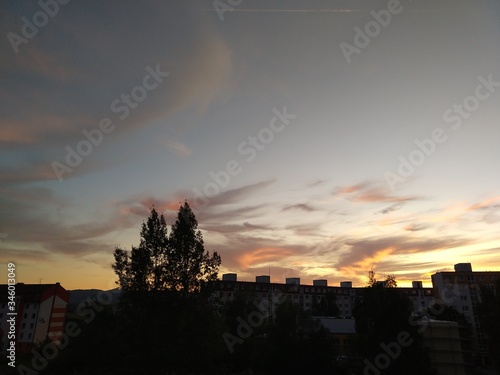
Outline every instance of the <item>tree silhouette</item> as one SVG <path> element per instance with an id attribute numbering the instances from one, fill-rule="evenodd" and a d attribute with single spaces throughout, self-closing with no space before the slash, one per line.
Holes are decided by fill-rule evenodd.
<path id="1" fill-rule="evenodd" d="M 215 252 L 211 255 L 204 250 L 204 245 L 201 231 L 198 230 L 198 223 L 192 210 L 186 201 L 179 209 L 177 218 L 172 227 L 169 239 L 169 250 L 168 257 L 169 263 L 170 283 L 169 287 L 174 290 L 188 292 L 199 291 L 204 282 L 217 280 L 218 269 L 221 262 L 220 256 Z"/>
<path id="2" fill-rule="evenodd" d="M 138 247 L 133 247 L 130 253 L 117 247 L 114 252 L 115 262 L 112 266 L 118 277 L 118 283 L 123 291 L 128 292 L 168 291 L 199 292 L 204 282 L 216 280 L 221 260 L 220 256 L 215 252 L 211 255 L 205 251 L 202 235 L 198 228 L 198 223 L 187 201 L 180 207 L 176 220 L 172 226 L 170 236 L 167 236 L 167 227 L 163 215 L 159 215 L 153 207 L 146 223 L 142 224 L 140 243 Z"/>
<path id="3" fill-rule="evenodd" d="M 126 363 L 125 368 L 132 368 L 141 360 L 144 373 L 174 373 L 178 374 L 199 373 L 220 373 L 221 359 L 225 352 L 222 321 L 217 315 L 210 298 L 210 288 L 203 288 L 207 282 L 216 279 L 221 260 L 220 256 L 215 252 L 211 255 L 204 249 L 203 238 L 194 214 L 185 201 L 180 207 L 176 218 L 168 235 L 164 217 L 153 208 L 146 222 L 142 224 L 140 244 L 129 252 L 116 247 L 114 253 L 115 261 L 113 268 L 118 277 L 118 283 L 123 291 L 120 301 L 120 308 L 116 315 L 116 325 L 128 329 L 117 336 L 117 340 L 126 340 L 132 338 L 122 362 Z M 140 336 L 143 340 L 132 339 Z M 192 361 L 194 354 L 198 360 Z"/>
<path id="4" fill-rule="evenodd" d="M 334 344 L 326 328 L 322 327 L 319 322 L 313 320 L 310 311 L 305 311 L 296 305 L 288 298 L 280 304 L 276 310 L 276 317 L 274 323 L 270 327 L 269 338 L 267 343 L 264 373 L 276 375 L 323 374 L 333 374 Z"/>
<path id="5" fill-rule="evenodd" d="M 492 287 L 485 286 L 481 286 L 481 301 L 477 307 L 480 323 L 484 332 L 486 333 L 486 341 L 489 347 L 489 352 L 492 363 L 496 370 L 500 372 L 500 279 L 497 279 Z"/>
<path id="6" fill-rule="evenodd" d="M 397 283 L 396 278 L 394 274 L 389 274 L 385 276 L 387 277 L 386 278 L 384 282 L 384 287 L 389 288 L 395 288 L 397 287 Z"/>
<path id="7" fill-rule="evenodd" d="M 340 312 L 338 306 L 336 302 L 336 294 L 332 292 L 327 292 L 324 297 L 325 298 L 320 298 L 318 303 L 318 298 L 314 295 L 311 308 L 312 314 L 316 316 L 328 316 L 332 317 L 334 316 L 338 316 Z"/>
<path id="8" fill-rule="evenodd" d="M 368 287 L 372 287 L 376 285 L 377 283 L 377 281 L 375 277 L 375 272 L 373 266 L 372 266 L 368 273 L 368 278 L 367 285 Z"/>
<path id="9" fill-rule="evenodd" d="M 372 266 L 368 273 L 368 276 L 367 287 L 378 287 L 376 286 L 387 288 L 395 288 L 397 287 L 397 283 L 396 276 L 393 274 L 389 274 L 385 275 L 385 280 L 381 281 L 378 281 L 375 276 L 375 272 L 373 267 Z"/>
<path id="10" fill-rule="evenodd" d="M 168 257 L 169 249 L 166 224 L 163 215 L 159 215 L 153 207 L 146 223 L 142 223 L 142 228 L 140 233 L 141 239 L 138 247 L 133 247 L 130 253 L 117 247 L 114 252 L 115 262 L 112 267 L 118 276 L 118 283 L 123 291 L 139 292 L 156 291 L 168 289 L 168 265 L 169 261 Z"/>
<path id="11" fill-rule="evenodd" d="M 412 313 L 411 301 L 393 286 L 398 284 L 395 279 L 386 278 L 385 282 L 376 282 L 373 271 L 372 269 L 369 274 L 374 283 L 364 289 L 361 298 L 357 299 L 355 308 L 353 312 L 356 322 L 357 339 L 355 344 L 357 353 L 365 358 L 365 365 L 368 366 L 368 362 L 375 363 L 375 359 L 381 354 L 385 355 L 382 347 L 397 341 L 402 332 L 410 338 L 411 345 L 404 347 L 400 347 L 400 353 L 388 363 L 381 373 L 389 375 L 394 374 L 411 374 L 418 375 L 430 373 L 430 360 L 426 351 L 423 346 L 423 341 L 415 326 L 411 325 L 409 318 Z M 365 373 L 374 372 L 366 366 Z"/>

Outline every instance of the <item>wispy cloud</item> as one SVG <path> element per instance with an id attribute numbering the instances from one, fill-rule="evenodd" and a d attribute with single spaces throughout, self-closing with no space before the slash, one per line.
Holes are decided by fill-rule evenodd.
<path id="1" fill-rule="evenodd" d="M 368 182 L 364 182 L 359 184 L 343 187 L 339 187 L 334 190 L 333 194 L 355 202 L 405 202 L 418 199 L 420 197 L 414 196 L 398 196 L 388 193 L 388 190 L 374 183 Z"/>
<path id="2" fill-rule="evenodd" d="M 428 228 L 428 225 L 427 225 L 420 223 L 411 223 L 404 227 L 404 228 L 406 231 L 410 231 L 412 232 L 424 230 Z"/>
<path id="3" fill-rule="evenodd" d="M 403 202 L 397 202 L 388 207 L 377 212 L 377 213 L 386 214 L 390 213 L 391 212 L 396 211 L 400 209 L 404 206 L 405 203 Z"/>
<path id="4" fill-rule="evenodd" d="M 259 191 L 260 191 L 273 184 L 276 180 L 266 180 L 255 183 L 246 185 L 236 188 L 221 192 L 216 196 L 209 199 L 206 207 L 211 208 L 209 207 L 220 206 L 225 205 L 233 203 L 238 203 Z"/>
<path id="5" fill-rule="evenodd" d="M 205 15 L 193 10 L 191 5 L 183 3 L 169 4 L 159 1 L 133 6 L 133 11 L 123 12 L 118 1 L 100 5 L 99 14 L 103 21 L 96 20 L 93 7 L 85 4 L 75 4 L 65 9 L 64 16 L 51 19 L 51 26 L 36 36 L 36 43 L 30 43 L 18 54 L 3 50 L 2 70 L 6 77 L 0 89 L 0 97 L 6 109 L 1 115 L 0 141 L 7 146 L 16 145 L 16 152 L 38 156 L 32 160 L 12 157 L 12 170 L 0 165 L 0 175 L 9 174 L 10 181 L 26 181 L 28 176 L 22 171 L 34 168 L 43 163 L 48 165 L 55 160 L 64 161 L 67 145 L 74 147 L 82 138 L 82 130 L 96 128 L 102 118 L 110 118 L 117 127 L 115 132 L 105 140 L 107 145 L 117 141 L 118 135 L 149 126 L 160 118 L 167 126 L 166 132 L 171 133 L 177 126 L 169 118 L 188 109 L 203 113 L 208 105 L 230 90 L 233 70 L 231 52 L 227 44 Z M 127 118 L 121 121 L 112 108 L 112 103 L 142 83 L 146 66 L 156 67 L 171 74 L 153 91 L 149 92 L 146 99 L 133 105 Z M 109 168 L 109 164 L 94 153 L 69 178 L 97 169 Z M 179 15 L 185 19 L 181 26 L 188 30 L 181 44 L 164 25 L 174 23 Z M 192 153 L 188 146 L 175 138 L 166 145 L 177 155 L 187 156 Z M 141 32 L 124 33 L 122 26 L 148 19 L 140 24 Z M 53 173 L 31 173 L 29 180 L 36 181 L 56 178 Z M 67 48 L 60 48 L 60 35 L 65 35 Z M 90 29 L 84 25 L 89 18 L 95 21 L 94 27 Z M 106 16 L 114 16 L 116 23 L 112 25 L 105 21 Z"/>
<path id="6" fill-rule="evenodd" d="M 300 203 L 302 204 L 298 204 L 288 205 L 283 208 L 282 207 L 282 211 L 295 210 L 310 212 L 315 211 L 315 210 L 312 206 L 305 203 Z"/>
<path id="7" fill-rule="evenodd" d="M 473 212 L 481 212 L 482 216 L 481 220 L 489 224 L 492 224 L 500 222 L 500 196 L 489 198 L 482 201 L 474 204 L 468 207 L 468 211 Z"/>
<path id="8" fill-rule="evenodd" d="M 245 251 L 238 257 L 241 269 L 245 270 L 250 267 L 254 267 L 264 263 L 276 261 L 278 260 L 281 261 L 288 256 L 294 255 L 291 250 L 284 248 L 266 247 L 264 248 L 258 248 L 250 250 Z"/>
<path id="9" fill-rule="evenodd" d="M 470 243 L 470 240 L 463 238 L 442 238 L 436 239 L 396 236 L 392 237 L 371 238 L 348 240 L 345 243 L 348 249 L 340 258 L 336 264 L 337 268 L 367 266 L 371 264 L 379 263 L 391 254 L 409 254 L 433 251 L 447 249 L 464 245 Z"/>
<path id="10" fill-rule="evenodd" d="M 175 154 L 182 157 L 186 157 L 191 155 L 192 151 L 187 145 L 183 143 L 179 140 L 174 139 L 170 139 L 166 141 L 166 143 L 167 147 Z"/>

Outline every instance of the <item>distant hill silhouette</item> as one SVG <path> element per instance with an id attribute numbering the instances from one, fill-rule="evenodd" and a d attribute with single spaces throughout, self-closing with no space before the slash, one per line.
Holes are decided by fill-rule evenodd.
<path id="1" fill-rule="evenodd" d="M 70 294 L 68 308 L 68 312 L 74 312 L 77 306 L 87 300 L 87 298 L 96 299 L 99 292 L 111 292 L 113 296 L 112 304 L 116 304 L 119 300 L 121 295 L 119 288 L 115 288 L 107 291 L 105 291 L 98 289 L 86 289 L 88 290 L 83 289 L 71 290 L 69 292 Z"/>

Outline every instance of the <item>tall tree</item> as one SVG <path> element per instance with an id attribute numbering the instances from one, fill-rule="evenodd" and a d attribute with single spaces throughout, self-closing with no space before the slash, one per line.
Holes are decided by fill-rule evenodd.
<path id="1" fill-rule="evenodd" d="M 356 349 L 357 353 L 364 357 L 365 373 L 376 373 L 370 366 L 378 366 L 376 359 L 386 355 L 383 347 L 390 345 L 399 345 L 399 354 L 389 359 L 390 363 L 384 363 L 380 372 L 387 375 L 396 374 L 411 374 L 418 375 L 430 373 L 430 360 L 424 347 L 422 338 L 416 327 L 412 326 L 409 319 L 412 313 L 412 306 L 409 299 L 393 286 L 398 284 L 395 279 L 386 278 L 384 282 L 376 282 L 364 289 L 362 297 L 357 300 L 356 306 L 353 312 L 356 320 L 356 328 L 357 334 Z M 403 332 L 411 343 L 408 347 L 399 344 L 398 339 Z M 374 280 L 374 274 L 371 270 L 368 275 Z"/>
<path id="2" fill-rule="evenodd" d="M 156 291 L 164 289 L 167 282 L 165 275 L 166 270 L 168 267 L 168 241 L 166 224 L 163 215 L 158 215 L 157 211 L 153 207 L 146 223 L 143 223 L 140 234 L 141 238 L 140 243 L 138 247 L 133 247 L 130 254 L 125 250 L 116 247 L 114 252 L 115 262 L 112 267 L 118 276 L 118 283 L 122 290 L 142 292 L 147 291 Z"/>
<path id="3" fill-rule="evenodd" d="M 187 201 L 180 207 L 176 220 L 172 226 L 169 241 L 170 248 L 169 255 L 169 268 L 172 273 L 171 275 L 172 289 L 186 292 L 199 291 L 204 282 L 217 280 L 218 269 L 221 262 L 220 256 L 215 252 L 211 255 L 207 252 L 205 252 L 202 234 L 198 227 L 198 223 Z"/>
<path id="4" fill-rule="evenodd" d="M 198 223 L 189 205 L 186 201 L 180 208 L 176 220 L 172 226 L 170 236 L 167 235 L 167 227 L 163 215 L 159 215 L 153 207 L 146 223 L 142 224 L 140 243 L 138 247 L 133 247 L 130 253 L 117 247 L 114 252 L 115 261 L 113 268 L 118 277 L 118 283 L 123 290 L 133 292 L 164 291 L 176 291 L 195 292 L 200 291 L 201 287 L 205 281 L 216 280 L 221 260 L 220 256 L 215 252 L 211 255 L 205 252 L 202 235 L 198 228 Z"/>

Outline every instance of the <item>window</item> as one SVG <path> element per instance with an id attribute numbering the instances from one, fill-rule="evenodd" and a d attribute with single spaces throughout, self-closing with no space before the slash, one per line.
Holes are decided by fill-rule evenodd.
<path id="1" fill-rule="evenodd" d="M 23 339 L 24 333 L 21 333 L 20 335 L 20 339 Z"/>
<path id="2" fill-rule="evenodd" d="M 467 301 L 467 296 L 462 296 L 464 295 L 460 296 L 460 299 L 463 301 Z"/>
<path id="3" fill-rule="evenodd" d="M 28 339 L 31 339 L 32 337 L 32 333 L 29 333 L 28 335 Z"/>
<path id="4" fill-rule="evenodd" d="M 24 313 L 23 318 L 27 318 L 27 313 Z"/>
<path id="5" fill-rule="evenodd" d="M 462 309 L 464 311 L 469 311 L 469 307 L 467 306 L 463 306 Z"/>
<path id="6" fill-rule="evenodd" d="M 34 328 L 34 323 L 31 323 L 30 326 L 31 329 Z"/>
<path id="7" fill-rule="evenodd" d="M 29 309 L 30 308 L 30 304 L 28 302 L 26 305 L 26 309 Z"/>
<path id="8" fill-rule="evenodd" d="M 36 313 L 33 313 L 32 315 L 32 319 L 35 319 L 36 317 Z"/>
<path id="9" fill-rule="evenodd" d="M 26 327 L 26 323 L 22 323 L 22 328 L 25 328 Z"/>

